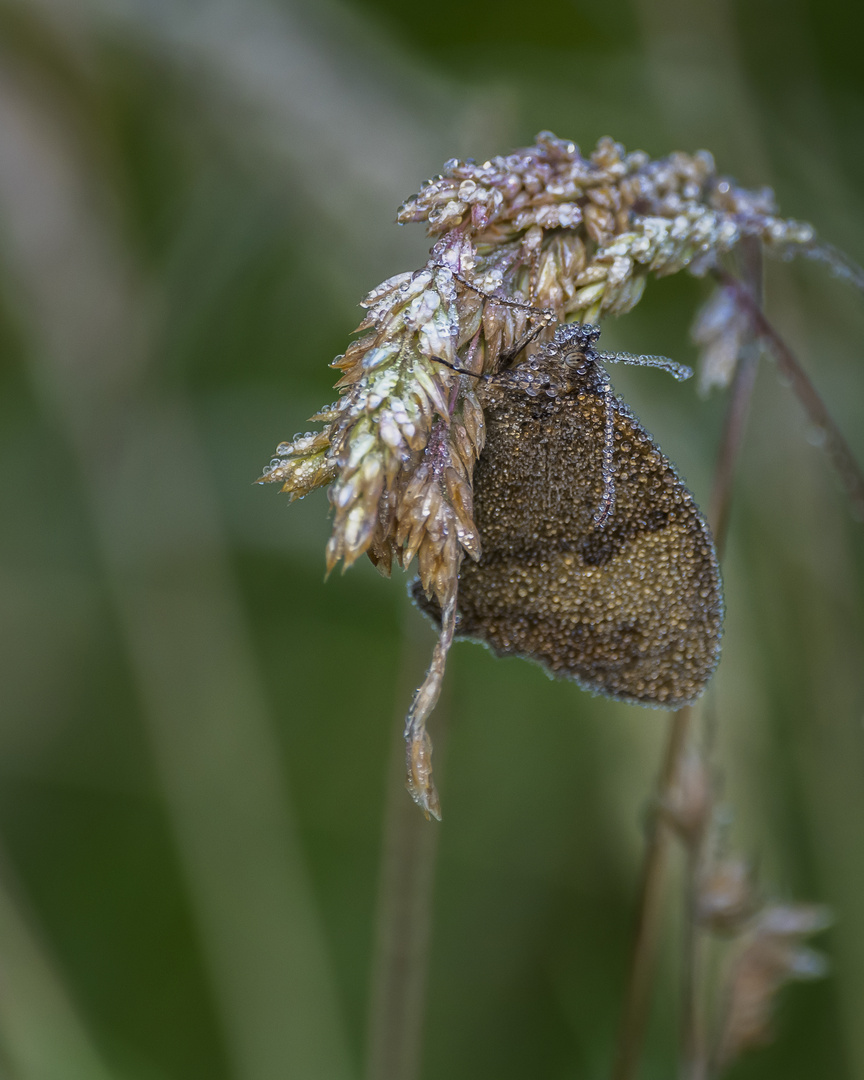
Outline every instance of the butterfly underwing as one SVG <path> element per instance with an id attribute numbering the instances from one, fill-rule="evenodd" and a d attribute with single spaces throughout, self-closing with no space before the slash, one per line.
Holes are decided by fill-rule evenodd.
<path id="1" fill-rule="evenodd" d="M 539 662 L 553 676 L 571 678 L 586 689 L 617 699 L 654 707 L 679 708 L 700 696 L 718 663 L 723 613 L 721 584 L 714 544 L 706 522 L 678 473 L 627 406 L 612 393 L 602 358 L 649 362 L 652 358 L 604 356 L 594 350 L 598 329 L 570 323 L 557 329 L 554 340 L 506 370 L 484 380 L 479 388 L 487 427 L 486 444 L 474 470 L 474 516 L 483 546 L 478 562 L 465 558 L 459 576 L 456 636 L 483 641 L 501 656 L 516 655 Z M 440 612 L 415 581 L 412 591 L 420 607 L 440 621 Z"/>

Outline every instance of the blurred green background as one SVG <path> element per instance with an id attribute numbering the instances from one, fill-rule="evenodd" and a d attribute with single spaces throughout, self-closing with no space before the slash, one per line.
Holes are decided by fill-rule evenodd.
<path id="1" fill-rule="evenodd" d="M 427 988 L 406 1006 L 420 1058 L 398 1080 L 603 1078 L 609 1071 L 630 936 L 644 813 L 666 733 L 665 714 L 604 701 L 465 643 L 453 648 L 445 700 L 431 722 L 445 821 L 427 825 L 401 792 L 399 726 L 430 654 L 434 634 L 408 603 L 402 577 L 385 583 L 367 563 L 323 582 L 329 506 L 322 492 L 290 508 L 274 489 L 251 485 L 277 446 L 334 396 L 329 361 L 346 347 L 367 289 L 426 260 L 423 230 L 392 225 L 397 206 L 450 157 L 501 154 L 548 128 L 588 149 L 605 133 L 656 156 L 704 147 L 742 184 L 774 186 L 783 214 L 812 221 L 822 235 L 864 262 L 864 86 L 859 5 L 847 0 L 565 0 L 400 3 L 395 0 L 0 0 L 0 1076 L 23 1080 L 377 1080 L 367 1034 L 383 1021 L 373 985 L 389 893 L 385 834 L 430 881 L 412 939 Z M 718 762 L 735 845 L 757 861 L 766 895 L 829 903 L 837 920 L 823 940 L 833 975 L 784 993 L 776 1043 L 739 1063 L 735 1078 L 864 1078 L 864 534 L 791 394 L 763 364 L 736 489 L 726 570 L 725 656 L 715 682 Z M 864 299 L 816 265 L 769 264 L 766 304 L 864 461 Z M 614 370 L 615 382 L 705 503 L 725 404 L 652 371 Z M 605 329 L 604 346 L 696 360 L 687 329 L 709 286 L 684 275 L 651 284 L 637 311 Z M 673 1076 L 677 899 L 673 892 L 643 1077 Z"/>

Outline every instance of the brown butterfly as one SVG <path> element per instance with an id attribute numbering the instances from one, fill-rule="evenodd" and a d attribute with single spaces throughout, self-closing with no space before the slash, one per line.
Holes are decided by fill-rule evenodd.
<path id="1" fill-rule="evenodd" d="M 701 695 L 719 659 L 723 604 L 718 564 L 710 529 L 677 472 L 627 406 L 613 394 L 603 360 L 661 366 L 679 378 L 689 377 L 689 370 L 662 358 L 597 353 L 598 328 L 571 323 L 558 328 L 552 341 L 503 372 L 485 378 L 480 390 L 487 428 L 486 444 L 474 472 L 475 519 L 482 541 L 482 557 L 476 562 L 465 558 L 459 575 L 457 635 L 482 641 L 500 655 L 518 655 L 538 662 L 554 676 L 572 678 L 584 688 L 617 699 L 655 707 L 678 708 Z M 440 611 L 416 581 L 412 588 L 419 605 L 440 622 Z"/>

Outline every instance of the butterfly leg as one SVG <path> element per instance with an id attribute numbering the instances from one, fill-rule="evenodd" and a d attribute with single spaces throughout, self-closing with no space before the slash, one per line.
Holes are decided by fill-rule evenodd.
<path id="1" fill-rule="evenodd" d="M 491 375 L 477 373 L 451 363 L 440 357 L 435 356 L 430 358 L 434 362 L 440 363 L 457 373 L 470 376 L 479 380 L 488 380 Z"/>
<path id="2" fill-rule="evenodd" d="M 455 280 L 481 297 L 484 301 L 513 309 L 527 311 L 529 319 L 539 320 L 535 326 L 526 330 L 520 339 L 505 353 L 501 354 L 498 362 L 499 368 L 505 366 L 545 329 L 557 321 L 555 312 L 550 309 L 538 308 L 528 303 L 511 298 L 498 296 L 487 292 L 443 262 L 435 262 L 434 266 L 449 271 Z"/>

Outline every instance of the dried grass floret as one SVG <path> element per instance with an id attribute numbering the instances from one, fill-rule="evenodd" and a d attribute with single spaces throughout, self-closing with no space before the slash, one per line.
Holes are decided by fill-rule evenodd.
<path id="1" fill-rule="evenodd" d="M 725 1068 L 746 1051 L 768 1043 L 773 1035 L 773 1013 L 778 992 L 789 982 L 819 978 L 827 973 L 827 960 L 822 954 L 803 944 L 806 938 L 827 928 L 832 922 L 830 912 L 821 905 L 799 904 L 767 904 L 758 914 L 737 948 L 727 975 L 725 1015 L 716 1054 L 716 1068 Z"/>

